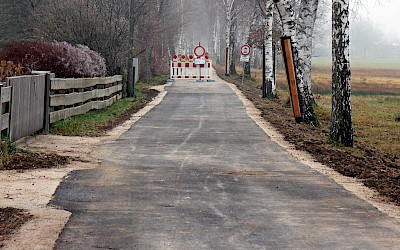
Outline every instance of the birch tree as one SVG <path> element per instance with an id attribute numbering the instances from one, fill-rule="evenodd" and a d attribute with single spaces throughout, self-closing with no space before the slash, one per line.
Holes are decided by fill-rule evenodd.
<path id="1" fill-rule="evenodd" d="M 302 117 L 302 121 L 306 123 L 314 126 L 318 126 L 319 124 L 314 111 L 312 98 L 308 90 L 307 85 L 305 88 L 304 79 L 304 69 L 300 66 L 301 62 L 299 56 L 299 47 L 296 35 L 296 28 L 295 15 L 292 3 L 292 1 L 288 0 L 273 0 L 279 13 L 280 19 L 282 23 L 283 35 L 291 38 L 292 43 L 293 47 L 293 54 L 296 70 L 296 77 L 299 96 L 300 105 Z"/>
<path id="2" fill-rule="evenodd" d="M 316 21 L 318 8 L 319 0 L 301 0 L 299 8 L 299 14 L 297 26 L 298 51 L 299 53 L 299 67 L 302 67 L 303 75 L 303 86 L 306 93 L 312 97 L 312 93 L 311 89 L 312 83 L 312 74 L 311 76 L 312 68 L 313 36 L 315 21 Z"/>
<path id="3" fill-rule="evenodd" d="M 221 31 L 220 19 L 218 15 L 215 23 L 213 31 L 213 53 L 217 60 L 217 62 L 221 62 L 221 40 L 220 29 Z"/>
<path id="4" fill-rule="evenodd" d="M 274 0 L 260 0 L 259 3 L 259 8 L 261 11 L 263 18 L 264 36 L 263 47 L 265 48 L 264 52 L 265 68 L 264 76 L 265 78 L 264 80 L 266 84 L 266 89 L 264 90 L 267 92 L 262 94 L 268 98 L 272 98 L 276 96 L 276 85 L 274 75 L 274 69 L 273 71 L 274 66 L 273 53 L 273 26 Z"/>
<path id="5" fill-rule="evenodd" d="M 335 142 L 351 147 L 353 146 L 354 140 L 352 121 L 351 94 L 351 87 L 350 80 L 351 74 L 349 58 L 349 46 L 350 42 L 349 35 L 349 0 L 333 0 L 332 3 L 332 71 L 332 111 L 330 135 L 330 139 Z"/>
<path id="6" fill-rule="evenodd" d="M 236 10 L 237 0 L 223 0 L 223 5 L 225 12 L 226 24 L 225 39 L 226 49 L 225 47 L 226 65 L 226 74 L 236 74 L 236 70 L 232 66 L 236 65 L 234 63 L 233 55 L 234 57 L 235 40 L 234 42 L 235 37 L 236 27 L 235 21 L 236 17 Z"/>

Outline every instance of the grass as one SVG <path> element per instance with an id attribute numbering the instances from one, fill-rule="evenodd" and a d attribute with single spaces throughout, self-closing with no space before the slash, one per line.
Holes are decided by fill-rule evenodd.
<path id="1" fill-rule="evenodd" d="M 357 61 L 353 64 L 355 66 L 352 71 L 352 99 L 353 121 L 357 141 L 365 143 L 371 147 L 394 155 L 400 158 L 400 66 L 398 62 L 383 62 L 379 65 L 369 62 L 362 63 Z M 325 117 L 329 119 L 331 112 L 331 68 L 322 62 L 317 64 L 313 69 L 313 91 L 317 104 L 316 111 L 319 117 Z M 277 91 L 279 98 L 285 101 L 289 98 L 285 73 L 281 69 L 277 74 Z M 261 86 L 262 80 L 262 71 L 257 69 L 252 69 L 252 75 Z"/>
<path id="2" fill-rule="evenodd" d="M 143 105 L 146 101 L 146 95 L 142 90 L 152 86 L 159 85 L 165 82 L 168 76 L 158 76 L 146 82 L 140 82 L 135 85 L 135 98 L 124 98 L 118 101 L 108 108 L 101 110 L 94 110 L 82 115 L 75 116 L 55 123 L 51 125 L 50 132 L 51 134 L 55 134 L 69 136 L 100 136 L 104 134 L 104 128 L 123 115 L 128 110 L 136 106 Z"/>
<path id="3" fill-rule="evenodd" d="M 141 98 L 126 98 L 119 100 L 114 104 L 106 109 L 90 111 L 85 114 L 72 117 L 55 123 L 51 125 L 50 132 L 51 134 L 55 134 L 69 136 L 101 136 L 103 133 L 102 127 L 106 126 L 108 124 L 128 110 L 134 106 L 142 103 Z"/>
<path id="4" fill-rule="evenodd" d="M 7 138 L 3 138 L 1 139 L 0 154 L 0 166 L 3 166 L 4 164 L 10 157 L 19 152 L 19 149 Z"/>

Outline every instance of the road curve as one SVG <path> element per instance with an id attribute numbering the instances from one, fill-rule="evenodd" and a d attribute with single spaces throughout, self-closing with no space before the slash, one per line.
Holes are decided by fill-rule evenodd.
<path id="1" fill-rule="evenodd" d="M 167 88 L 168 93 L 163 102 L 140 120 L 118 139 L 101 147 L 104 162 L 100 168 L 72 172 L 59 187 L 51 204 L 72 212 L 72 216 L 57 243 L 56 249 L 400 249 L 400 225 L 367 203 L 347 191 L 332 180 L 307 166 L 300 164 L 282 148 L 273 142 L 248 116 L 242 103 L 223 81 L 212 83 L 178 82 Z"/>

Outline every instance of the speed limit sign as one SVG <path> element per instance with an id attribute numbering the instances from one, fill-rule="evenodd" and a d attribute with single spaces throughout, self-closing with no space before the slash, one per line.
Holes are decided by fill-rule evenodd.
<path id="1" fill-rule="evenodd" d="M 241 49 L 241 53 L 243 56 L 247 56 L 250 55 L 251 51 L 251 47 L 247 44 L 246 44 L 242 46 Z"/>

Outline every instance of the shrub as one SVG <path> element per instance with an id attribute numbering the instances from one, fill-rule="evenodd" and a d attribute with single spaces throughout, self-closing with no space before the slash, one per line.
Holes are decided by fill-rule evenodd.
<path id="1" fill-rule="evenodd" d="M 57 77 L 74 77 L 78 78 L 83 77 L 95 77 L 104 76 L 106 71 L 105 59 L 98 53 L 89 49 L 88 47 L 81 45 L 74 46 L 66 42 L 51 42 L 51 43 L 33 40 L 23 40 L 7 44 L 0 56 L 1 59 L 7 60 L 11 60 L 20 64 L 24 67 L 30 70 L 39 70 L 50 71 L 56 74 Z"/>
<path id="2" fill-rule="evenodd" d="M 26 73 L 26 69 L 20 64 L 17 64 L 13 63 L 15 62 L 2 60 L 1 62 L 0 60 L 0 82 L 5 82 L 7 77 L 17 76 L 22 75 Z"/>

